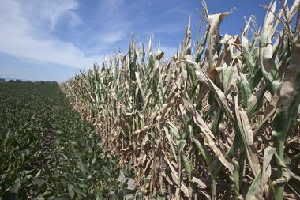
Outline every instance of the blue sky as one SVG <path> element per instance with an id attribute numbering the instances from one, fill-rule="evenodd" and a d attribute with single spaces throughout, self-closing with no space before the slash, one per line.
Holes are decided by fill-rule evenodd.
<path id="1" fill-rule="evenodd" d="M 143 42 L 147 41 L 150 35 L 154 35 L 154 40 L 156 44 L 160 43 L 161 49 L 170 52 L 175 52 L 183 37 L 184 28 L 188 21 L 188 17 L 191 16 L 193 33 L 193 38 L 197 38 L 204 26 L 200 21 L 201 0 L 195 0 L 25 0 L 1 0 L 0 7 L 0 77 L 17 78 L 27 80 L 52 80 L 63 81 L 68 79 L 75 73 L 86 69 L 96 62 L 101 62 L 105 57 L 115 53 L 119 50 L 125 52 L 128 46 L 129 39 L 133 37 L 137 40 Z M 226 11 L 236 8 L 231 16 L 227 17 L 221 27 L 221 33 L 238 34 L 243 26 L 245 16 L 255 15 L 260 25 L 264 16 L 264 11 L 261 5 L 265 5 L 270 1 L 262 0 L 207 0 L 210 13 Z"/>

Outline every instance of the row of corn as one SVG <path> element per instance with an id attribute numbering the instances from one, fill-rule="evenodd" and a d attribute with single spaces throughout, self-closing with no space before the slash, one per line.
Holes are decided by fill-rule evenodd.
<path id="1" fill-rule="evenodd" d="M 104 147 L 113 154 L 119 156 L 120 164 L 129 165 L 134 169 L 136 181 L 145 199 L 248 199 L 300 199 L 300 124 L 299 120 L 300 84 L 300 29 L 299 0 L 295 0 L 290 7 L 286 1 L 272 2 L 265 7 L 266 13 L 263 26 L 257 29 L 254 16 L 248 17 L 241 35 L 226 35 L 220 36 L 219 27 L 221 23 L 231 12 L 210 14 L 204 1 L 203 4 L 204 17 L 207 22 L 207 29 L 201 40 L 192 42 L 190 22 L 186 29 L 184 39 L 177 52 L 171 59 L 165 59 L 162 50 L 153 50 L 151 38 L 147 47 L 131 41 L 127 55 L 119 54 L 106 61 L 100 66 L 96 65 L 91 69 L 64 83 L 63 88 L 74 107 L 86 119 L 93 123 L 101 136 Z"/>

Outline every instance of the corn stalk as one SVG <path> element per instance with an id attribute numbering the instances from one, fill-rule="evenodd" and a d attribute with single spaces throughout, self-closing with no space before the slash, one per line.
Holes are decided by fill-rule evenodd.
<path id="1" fill-rule="evenodd" d="M 220 36 L 219 27 L 221 23 L 230 12 L 210 14 L 205 3 L 203 5 L 208 24 L 206 33 L 200 41 L 192 41 L 190 20 L 186 29 L 184 38 L 176 55 L 171 58 L 164 58 L 164 51 L 154 50 L 151 38 L 147 48 L 134 42 L 130 42 L 128 54 L 114 56 L 100 67 L 95 65 L 93 69 L 81 74 L 66 82 L 63 87 L 75 109 L 81 113 L 83 117 L 95 125 L 106 149 L 119 157 L 121 165 L 129 164 L 135 171 L 135 180 L 145 198 L 192 199 L 233 199 L 300 198 L 296 188 L 300 177 L 296 174 L 299 161 L 299 125 L 300 46 L 299 39 L 299 1 L 296 0 L 290 8 L 283 2 L 280 8 L 276 10 L 276 2 L 271 2 L 266 8 L 266 16 L 262 28 L 256 30 L 254 17 L 250 17 L 240 35 L 228 35 Z"/>

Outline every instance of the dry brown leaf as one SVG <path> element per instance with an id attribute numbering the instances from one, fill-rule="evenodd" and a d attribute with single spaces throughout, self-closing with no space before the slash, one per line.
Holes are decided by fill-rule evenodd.
<path id="1" fill-rule="evenodd" d="M 206 184 L 200 179 L 195 177 L 194 176 L 191 180 L 191 182 L 195 183 L 199 188 L 203 189 L 207 188 Z"/>
<path id="2" fill-rule="evenodd" d="M 253 143 L 253 132 L 250 125 L 248 117 L 245 111 L 239 109 L 237 96 L 234 96 L 234 100 L 235 114 L 237 121 L 238 127 L 242 136 L 243 142 L 245 147 L 248 160 L 250 166 L 255 176 L 256 176 L 260 173 L 261 169 L 258 158 L 256 152 L 254 152 Z"/>
<path id="3" fill-rule="evenodd" d="M 208 16 L 209 29 L 208 36 L 208 59 L 209 71 L 212 72 L 213 72 L 216 66 L 214 65 L 213 61 L 213 57 L 215 54 L 217 50 L 217 45 L 219 42 L 220 37 L 219 32 L 219 28 L 220 24 L 224 18 L 224 17 L 229 15 L 231 13 L 229 12 L 223 12 L 225 13 L 220 13 L 209 15 Z"/>
<path id="4" fill-rule="evenodd" d="M 174 183 L 178 186 L 179 186 L 180 182 L 178 173 L 175 170 L 173 166 L 169 160 L 165 157 L 164 158 L 168 165 L 171 170 L 171 176 Z M 189 190 L 186 185 L 182 182 L 181 181 L 181 185 L 180 189 L 184 194 L 186 197 L 190 197 L 191 195 Z"/>
<path id="5" fill-rule="evenodd" d="M 300 69 L 300 38 L 294 45 L 294 47 L 292 51 L 292 54 L 289 66 L 287 67 L 281 87 L 279 91 L 279 99 L 278 103 L 280 108 L 283 110 L 287 110 L 289 106 L 293 100 L 295 96 L 300 90 L 299 82 L 298 84 L 297 81 L 298 77 L 299 79 Z"/>
<path id="6" fill-rule="evenodd" d="M 232 173 L 234 169 L 234 166 L 228 161 L 227 160 L 222 152 L 217 146 L 215 143 L 214 138 L 214 137 L 211 131 L 200 115 L 187 100 L 183 99 L 184 104 L 187 108 L 193 115 L 193 119 L 196 125 L 198 125 L 202 132 L 205 140 L 206 140 L 207 144 L 216 155 L 222 164 Z"/>

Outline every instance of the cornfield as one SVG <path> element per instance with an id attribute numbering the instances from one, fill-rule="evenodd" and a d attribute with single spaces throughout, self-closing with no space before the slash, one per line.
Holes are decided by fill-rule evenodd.
<path id="1" fill-rule="evenodd" d="M 206 32 L 199 41 L 192 41 L 190 22 L 186 28 L 184 38 L 175 56 L 165 59 L 162 50 L 154 50 L 151 38 L 147 47 L 134 41 L 130 42 L 128 53 L 116 55 L 99 66 L 95 64 L 93 68 L 76 76 L 62 85 L 63 89 L 74 107 L 86 119 L 96 127 L 106 150 L 120 158 L 120 165 L 130 165 L 135 173 L 135 180 L 144 199 L 257 199 L 300 199 L 300 106 L 300 27 L 299 0 L 295 0 L 290 8 L 285 1 L 272 1 L 267 7 L 264 22 L 261 28 L 256 28 L 255 18 L 251 16 L 246 20 L 244 28 L 240 35 L 220 35 L 219 30 L 220 25 L 231 12 L 210 14 L 206 5 L 203 1 L 203 14 L 207 22 Z"/>

